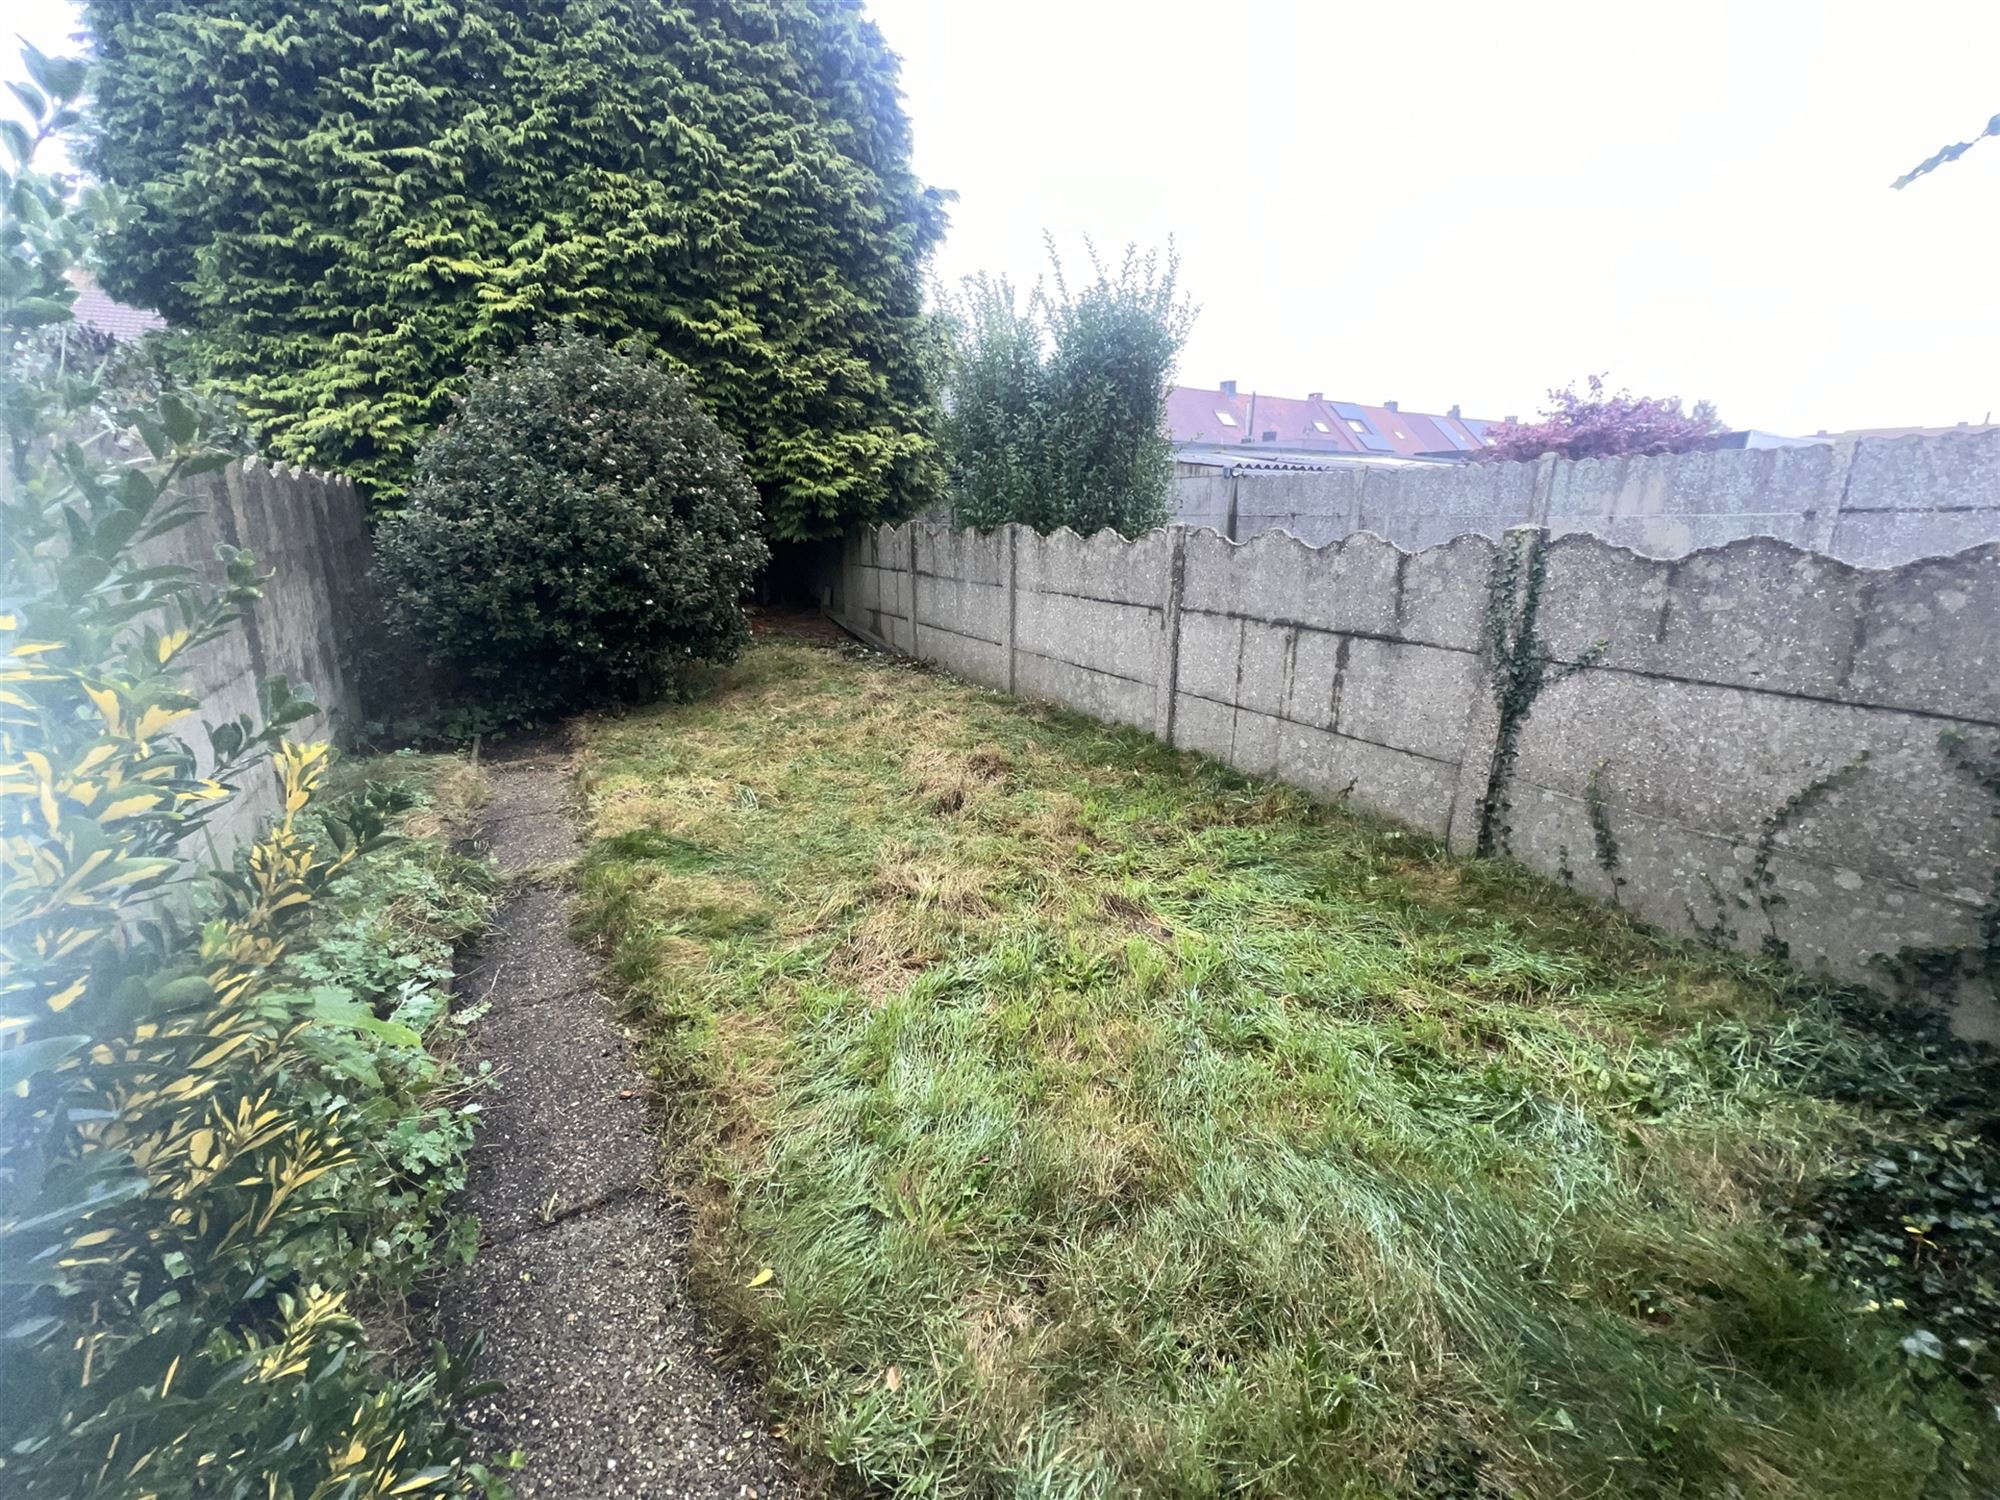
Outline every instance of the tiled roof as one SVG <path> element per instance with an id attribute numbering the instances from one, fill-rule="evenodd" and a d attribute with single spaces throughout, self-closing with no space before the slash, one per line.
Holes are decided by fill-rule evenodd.
<path id="1" fill-rule="evenodd" d="M 168 326 L 162 315 L 150 310 L 134 307 L 115 300 L 84 272 L 72 274 L 72 282 L 78 289 L 73 309 L 76 322 L 101 332 L 120 342 L 130 342 L 147 333 L 163 330 Z"/>
<path id="2" fill-rule="evenodd" d="M 1421 467 L 1426 460 L 1401 458 L 1388 455 L 1339 452 L 1306 453 L 1280 449 L 1273 445 L 1262 445 L 1268 452 L 1239 447 L 1199 444 L 1180 445 L 1175 455 L 1176 463 L 1193 467 L 1241 471 L 1283 470 L 1288 471 L 1330 471 L 1362 464 L 1376 464 L 1403 467 Z"/>
<path id="3" fill-rule="evenodd" d="M 1275 444 L 1290 449 L 1413 457 L 1471 452 L 1483 447 L 1487 421 L 1457 415 L 1408 412 L 1389 407 L 1328 400 L 1320 392 L 1297 398 L 1238 392 L 1227 385 L 1217 390 L 1177 386 L 1168 395 L 1168 424 L 1175 444 Z"/>

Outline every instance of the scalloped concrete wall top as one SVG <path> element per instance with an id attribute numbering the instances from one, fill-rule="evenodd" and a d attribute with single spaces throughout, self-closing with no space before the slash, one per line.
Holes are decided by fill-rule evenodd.
<path id="1" fill-rule="evenodd" d="M 1753 950 L 1775 939 L 1800 960 L 1867 983 L 1879 957 L 1977 944 L 1994 877 L 1991 798 L 1945 749 L 1953 736 L 2000 755 L 2000 540 L 1873 567 L 1764 534 L 1728 538 L 1667 560 L 1622 542 L 1528 526 L 1497 538 L 1461 532 L 1413 546 L 1364 528 L 1313 540 L 1272 528 L 1239 543 L 1212 528 L 1173 528 L 1127 540 L 1109 532 L 957 531 L 931 526 L 864 531 L 846 549 L 828 609 L 858 634 L 975 680 L 1127 725 L 1442 837 L 1457 851 L 1493 848 L 1662 926 Z M 1499 658 L 1526 640 L 1569 670 L 1548 672 L 1530 710 L 1501 701 Z M 2000 1039 L 2000 1011 L 1960 1007 L 1960 1028 Z M 1800 810 L 1799 797 L 1849 765 L 1867 767 Z M 1599 823 L 1613 827 L 1622 862 L 1602 868 Z"/>
<path id="2" fill-rule="evenodd" d="M 1860 438 L 1788 448 L 1450 466 L 1310 472 L 1190 472 L 1175 479 L 1178 518 L 1185 524 L 1213 527 L 1238 540 L 1282 528 L 1318 545 L 1358 531 L 1374 531 L 1407 548 L 1419 548 L 1464 532 L 1496 538 L 1520 524 L 1593 535 L 1651 557 L 1677 558 L 1751 536 L 1770 536 L 1863 566 L 1884 567 L 2000 539 L 2000 431 L 1893 438 Z"/>

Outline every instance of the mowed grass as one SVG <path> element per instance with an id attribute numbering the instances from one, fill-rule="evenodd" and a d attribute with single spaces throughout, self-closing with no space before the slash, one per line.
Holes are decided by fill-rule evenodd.
<path id="1" fill-rule="evenodd" d="M 1432 844 L 1124 733 L 847 649 L 766 640 L 699 701 L 594 726 L 584 776 L 596 845 L 583 866 L 584 910 L 650 1033 L 696 1210 L 696 1255 L 712 1311 L 756 1363 L 792 1439 L 877 1489 L 923 1496 L 1901 1496 L 1982 1493 L 1993 1420 L 1963 1401 L 1973 1447 L 1953 1456 L 1919 1412 L 1896 1328 L 1787 1257 L 1782 1217 L 1865 1107 L 1812 1089 L 1818 1073 L 1866 1065 L 1879 1041 L 1846 1028 L 1828 1004 L 1692 950 L 1665 946 L 1609 913 L 1505 867 L 1451 862 Z"/>

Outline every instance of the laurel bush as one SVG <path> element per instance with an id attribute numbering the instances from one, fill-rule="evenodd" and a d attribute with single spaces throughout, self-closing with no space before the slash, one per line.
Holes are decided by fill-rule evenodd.
<path id="1" fill-rule="evenodd" d="M 262 583 L 254 558 L 224 546 L 219 580 L 147 559 L 145 545 L 195 517 L 186 478 L 229 462 L 219 413 L 165 386 L 115 402 L 105 364 L 74 338 L 59 364 L 46 356 L 74 328 L 72 271 L 118 208 L 114 195 L 35 168 L 37 150 L 75 124 L 84 65 L 27 51 L 30 82 L 15 89 L 30 121 L 0 120 L 0 1383 L 0 1492 L 25 1500 L 490 1496 L 503 1481 L 474 1457 L 451 1416 L 468 1367 L 440 1350 L 423 1366 L 382 1364 L 361 1314 L 409 1284 L 389 1260 L 433 1239 L 430 1182 L 464 1150 L 464 1121 L 441 1117 L 433 1067 L 397 1057 L 407 1083 L 392 1089 L 357 1074 L 406 1032 L 296 973 L 334 883 L 380 844 L 401 804 L 388 790 L 362 791 L 343 807 L 314 806 L 330 767 L 330 747 L 286 735 L 317 708 L 278 678 L 264 685 L 262 717 L 207 725 L 205 754 L 193 745 L 203 649 L 239 628 Z M 205 869 L 208 828 L 251 776 L 276 776 L 281 812 L 229 869 Z M 430 1159 L 382 1147 L 429 1132 Z"/>
<path id="2" fill-rule="evenodd" d="M 758 497 L 736 447 L 698 402 L 688 383 L 656 360 L 568 329 L 476 374 L 462 411 L 422 449 L 406 506 L 378 530 L 378 560 L 392 626 L 502 717 L 532 718 L 596 702 L 652 696 L 675 686 L 691 663 L 731 659 L 748 637 L 742 597 L 769 555 L 759 529 Z"/>

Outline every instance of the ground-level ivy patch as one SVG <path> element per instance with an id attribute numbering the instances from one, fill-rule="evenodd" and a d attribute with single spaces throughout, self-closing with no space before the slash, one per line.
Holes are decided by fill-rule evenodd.
<path id="1" fill-rule="evenodd" d="M 847 649 L 766 641 L 699 700 L 594 726 L 584 776 L 595 844 L 582 869 L 585 917 L 651 1034 L 696 1212 L 696 1254 L 712 1309 L 763 1370 L 775 1410 L 800 1445 L 863 1480 L 913 1496 L 1975 1495 L 2000 1457 L 1976 1299 L 1993 1294 L 1978 1236 L 1934 1218 L 1896 1259 L 1860 1243 L 1908 1198 L 1870 1200 L 1857 1158 L 1989 1160 L 1975 1060 L 1878 1029 L 1842 996 L 1659 939 L 1504 865 L 1453 862 L 1432 844 L 1125 733 Z"/>

